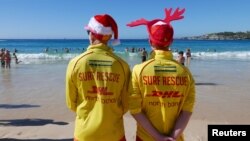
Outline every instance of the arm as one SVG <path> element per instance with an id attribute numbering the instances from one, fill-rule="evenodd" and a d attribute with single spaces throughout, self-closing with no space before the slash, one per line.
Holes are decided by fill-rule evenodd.
<path id="1" fill-rule="evenodd" d="M 172 141 L 172 138 L 170 137 L 165 136 L 161 134 L 156 130 L 148 119 L 144 114 L 140 112 L 141 113 L 134 114 L 132 115 L 139 124 L 141 126 L 157 141 Z"/>
<path id="2" fill-rule="evenodd" d="M 178 139 L 183 132 L 189 121 L 191 117 L 195 102 L 196 97 L 195 96 L 195 82 L 192 76 L 192 75 L 190 75 L 190 87 L 188 91 L 188 95 L 187 98 L 186 98 L 180 114 L 176 121 L 174 128 L 172 131 L 171 136 L 172 137 L 175 139 Z M 189 71 L 187 68 L 187 71 L 191 74 L 191 73 Z"/>
<path id="3" fill-rule="evenodd" d="M 129 98 L 129 94 L 132 93 L 132 89 L 131 78 L 131 72 L 129 66 L 127 66 L 126 70 L 127 68 L 127 70 L 125 78 L 126 79 L 125 81 L 126 85 L 125 83 L 123 90 L 122 91 L 122 97 L 123 111 L 124 115 L 128 110 L 128 104 Z"/>
<path id="4" fill-rule="evenodd" d="M 76 112 L 77 98 L 77 89 L 74 84 L 73 81 L 72 77 L 72 73 L 74 65 L 75 64 L 71 61 L 68 66 L 66 74 L 66 81 L 65 79 L 66 83 L 66 103 L 68 108 L 73 111 Z"/>
<path id="5" fill-rule="evenodd" d="M 175 126 L 171 134 L 171 137 L 175 139 L 178 139 L 183 132 L 189 121 L 192 114 L 191 112 L 186 111 L 182 111 L 176 122 Z"/>

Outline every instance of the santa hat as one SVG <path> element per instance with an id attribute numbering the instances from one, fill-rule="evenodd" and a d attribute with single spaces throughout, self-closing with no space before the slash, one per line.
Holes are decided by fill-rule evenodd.
<path id="1" fill-rule="evenodd" d="M 112 44 L 115 45 L 119 44 L 118 35 L 118 29 L 117 25 L 115 21 L 110 15 L 106 14 L 102 15 L 97 15 L 91 18 L 88 24 L 85 28 L 85 29 L 90 31 L 95 34 L 93 35 L 100 40 L 106 40 L 105 37 L 105 35 L 113 35 L 114 33 L 114 40 Z"/>
<path id="2" fill-rule="evenodd" d="M 185 11 L 185 9 L 179 10 L 179 8 L 176 9 L 172 15 L 171 16 L 172 8 L 169 9 L 165 9 L 165 13 L 166 15 L 165 19 L 155 19 L 150 21 L 143 19 L 144 18 L 132 22 L 128 24 L 127 25 L 127 26 L 132 27 L 142 25 L 146 25 L 149 34 L 149 38 L 150 42 L 158 47 L 158 49 L 164 49 L 164 47 L 166 47 L 170 46 L 173 40 L 174 31 L 170 23 L 171 21 L 178 20 L 184 18 L 182 15 Z"/>

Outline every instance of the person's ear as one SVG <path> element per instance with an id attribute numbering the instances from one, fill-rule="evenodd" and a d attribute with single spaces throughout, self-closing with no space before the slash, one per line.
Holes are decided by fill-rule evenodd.
<path id="1" fill-rule="evenodd" d="M 91 39 L 93 40 L 97 40 L 96 36 L 92 33 L 90 33 Z"/>
<path id="2" fill-rule="evenodd" d="M 107 41 L 111 39 L 112 37 L 112 35 L 105 35 L 102 37 L 102 41 Z"/>

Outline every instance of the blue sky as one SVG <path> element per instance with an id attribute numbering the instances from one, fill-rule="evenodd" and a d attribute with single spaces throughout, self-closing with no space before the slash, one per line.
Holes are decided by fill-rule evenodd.
<path id="1" fill-rule="evenodd" d="M 66 38 L 70 39 L 74 38 L 78 39 L 87 38 L 87 35 L 83 28 L 88 22 L 90 18 L 96 14 L 102 14 L 106 13 L 112 15 L 117 22 L 119 27 L 119 38 L 123 39 L 132 38 L 147 38 L 146 26 L 130 28 L 125 26 L 127 23 L 140 18 L 144 18 L 150 20 L 157 18 L 164 18 L 164 8 L 174 7 L 186 8 L 186 12 L 184 13 L 185 19 L 178 21 L 173 21 L 172 25 L 175 31 L 175 37 L 179 37 L 199 35 L 215 32 L 232 31 L 250 31 L 250 0 L 0 0 L 0 39 L 49 39 L 55 39 Z"/>

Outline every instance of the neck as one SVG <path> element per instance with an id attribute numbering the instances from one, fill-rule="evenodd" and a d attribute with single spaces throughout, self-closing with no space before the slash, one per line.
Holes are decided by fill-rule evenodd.
<path id="1" fill-rule="evenodd" d="M 108 41 L 102 41 L 95 39 L 97 40 L 92 40 L 91 43 L 91 45 L 94 45 L 102 43 L 106 45 L 107 45 Z"/>
<path id="2" fill-rule="evenodd" d="M 104 42 L 98 41 L 100 40 L 94 40 L 96 41 L 92 41 L 91 44 L 92 45 L 94 45 L 99 44 Z M 105 44 L 106 43 L 104 43 L 104 44 Z"/>
<path id="3" fill-rule="evenodd" d="M 169 48 L 167 47 L 152 47 L 153 50 L 168 51 L 169 51 Z"/>

